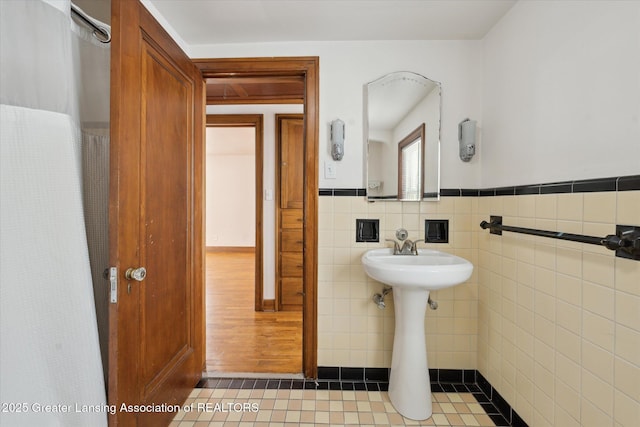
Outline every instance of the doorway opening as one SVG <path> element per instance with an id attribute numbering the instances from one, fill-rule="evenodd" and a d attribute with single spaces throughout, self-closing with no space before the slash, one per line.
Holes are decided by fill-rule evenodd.
<path id="1" fill-rule="evenodd" d="M 303 234 L 303 256 L 302 277 L 303 282 L 302 325 L 302 363 L 301 370 L 306 378 L 317 378 L 317 220 L 318 186 L 318 102 L 319 84 L 318 79 L 319 61 L 317 57 L 294 57 L 290 58 L 252 58 L 198 59 L 193 61 L 200 70 L 205 80 L 207 88 L 207 108 L 213 105 L 256 104 L 302 104 L 304 123 L 303 141 L 304 147 L 304 177 L 302 230 Z M 251 316 L 271 314 L 255 310 Z M 271 247 L 264 246 L 264 251 L 274 251 Z M 255 306 L 259 304 L 259 299 L 255 298 Z M 257 199 L 267 195 L 261 193 Z"/>
<path id="2" fill-rule="evenodd" d="M 269 106 L 248 106 L 243 108 L 262 112 L 262 114 L 208 114 L 206 136 L 206 247 L 205 273 L 206 353 L 206 371 L 210 375 L 237 373 L 302 373 L 302 314 L 274 312 L 275 303 L 269 292 L 263 292 L 264 284 L 272 275 L 272 215 L 268 215 L 273 202 L 271 197 L 263 197 L 265 187 L 272 193 L 272 183 L 267 178 L 274 167 L 271 161 L 265 162 L 265 157 L 272 159 L 272 135 L 264 135 L 265 123 L 269 134 L 273 126 L 268 113 Z M 230 110 L 222 106 L 221 111 Z"/>

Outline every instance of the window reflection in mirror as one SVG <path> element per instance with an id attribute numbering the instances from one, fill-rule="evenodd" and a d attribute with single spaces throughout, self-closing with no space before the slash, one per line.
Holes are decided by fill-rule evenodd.
<path id="1" fill-rule="evenodd" d="M 398 143 L 398 198 L 401 200 L 420 200 L 422 197 L 422 184 L 423 180 L 422 155 L 424 151 L 424 133 L 425 125 L 423 124 Z"/>
<path id="2" fill-rule="evenodd" d="M 367 144 L 367 196 L 369 200 L 438 200 L 439 194 L 441 84 L 413 72 L 396 72 L 384 76 L 365 85 L 364 96 L 365 118 L 365 140 Z M 406 150 L 401 150 L 399 144 L 403 142 L 407 144 Z M 419 138 L 419 143 L 414 147 L 411 143 Z M 410 136 L 419 131 L 420 136 Z"/>

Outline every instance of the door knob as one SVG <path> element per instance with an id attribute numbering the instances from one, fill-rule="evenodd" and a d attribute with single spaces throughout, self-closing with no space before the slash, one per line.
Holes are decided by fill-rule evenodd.
<path id="1" fill-rule="evenodd" d="M 125 274 L 125 278 L 128 280 L 142 281 L 145 279 L 146 275 L 146 270 L 143 266 L 138 268 L 130 268 L 126 270 Z"/>

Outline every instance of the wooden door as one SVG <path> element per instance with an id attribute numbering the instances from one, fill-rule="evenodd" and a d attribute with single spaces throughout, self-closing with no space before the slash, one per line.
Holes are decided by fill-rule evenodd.
<path id="1" fill-rule="evenodd" d="M 111 159 L 110 218 L 110 265 L 117 267 L 117 302 L 110 303 L 109 378 L 108 401 L 119 410 L 109 418 L 112 425 L 167 425 L 176 413 L 159 405 L 181 405 L 200 378 L 204 365 L 204 325 L 202 211 L 202 165 L 204 118 L 204 83 L 198 70 L 137 0 L 113 0 L 112 9 Z M 146 267 L 146 277 L 141 281 L 125 278 L 126 269 Z M 123 405 L 143 405 L 146 410 L 120 411 Z"/>
<path id="2" fill-rule="evenodd" d="M 304 199 L 304 120 L 303 115 L 296 114 L 276 115 L 276 132 L 278 164 L 278 215 L 276 277 L 278 310 L 285 311 L 301 311 L 303 306 L 304 272 L 303 253 L 304 241 L 303 237 Z"/>
<path id="3" fill-rule="evenodd" d="M 277 126 L 280 174 L 280 185 L 279 189 L 280 199 L 279 203 L 281 209 L 302 209 L 303 205 L 304 175 L 304 143 L 303 139 L 304 131 L 304 126 L 303 115 L 276 115 Z"/>

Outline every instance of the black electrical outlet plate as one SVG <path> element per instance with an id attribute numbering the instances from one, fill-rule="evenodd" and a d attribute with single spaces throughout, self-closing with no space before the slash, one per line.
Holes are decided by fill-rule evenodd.
<path id="1" fill-rule="evenodd" d="M 379 219 L 356 219 L 356 242 L 379 242 Z"/>

